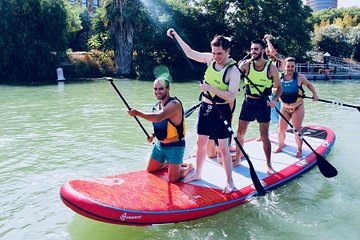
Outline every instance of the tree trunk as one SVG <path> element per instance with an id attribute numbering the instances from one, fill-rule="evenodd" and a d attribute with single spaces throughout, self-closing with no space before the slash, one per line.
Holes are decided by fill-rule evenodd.
<path id="1" fill-rule="evenodd" d="M 116 46 L 115 53 L 115 60 L 117 72 L 118 75 L 127 76 L 131 75 L 132 69 L 132 55 L 133 45 L 134 27 L 130 24 L 117 23 L 122 27 L 116 28 L 116 29 L 114 33 L 115 35 Z"/>
<path id="2" fill-rule="evenodd" d="M 115 41 L 115 56 L 116 70 L 118 75 L 125 76 L 129 76 L 133 75 L 132 66 L 132 61 L 133 43 L 135 28 L 136 20 L 138 16 L 136 14 L 138 10 L 139 6 L 139 2 L 136 0 L 114 0 L 112 1 L 114 12 L 116 13 L 111 20 L 112 31 L 114 35 Z"/>

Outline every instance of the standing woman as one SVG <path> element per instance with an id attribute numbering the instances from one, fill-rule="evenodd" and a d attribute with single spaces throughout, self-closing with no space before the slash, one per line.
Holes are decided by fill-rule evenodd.
<path id="1" fill-rule="evenodd" d="M 288 121 L 292 120 L 292 125 L 300 132 L 305 113 L 303 98 L 301 96 L 304 94 L 303 85 L 307 87 L 312 93 L 313 102 L 319 99 L 314 87 L 307 79 L 304 75 L 297 72 L 295 72 L 295 68 L 296 62 L 294 58 L 290 57 L 285 59 L 285 73 L 281 75 L 281 80 L 283 91 L 280 97 L 281 105 L 281 113 L 285 116 Z M 273 152 L 276 153 L 281 152 L 285 144 L 285 135 L 288 125 L 286 121 L 281 117 L 279 123 L 278 137 L 279 143 L 278 148 Z M 302 158 L 302 140 L 294 133 L 297 146 L 297 151 L 296 158 Z"/>

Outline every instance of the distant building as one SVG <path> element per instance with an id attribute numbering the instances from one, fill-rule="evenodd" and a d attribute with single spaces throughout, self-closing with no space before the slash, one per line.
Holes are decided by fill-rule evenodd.
<path id="1" fill-rule="evenodd" d="M 95 9 L 96 9 L 102 6 L 102 5 L 104 1 L 105 0 L 69 0 L 69 3 L 72 4 L 79 3 L 84 6 L 87 6 L 90 12 L 91 11 L 95 11 Z"/>
<path id="2" fill-rule="evenodd" d="M 333 8 L 337 8 L 338 1 L 336 0 L 306 0 L 306 2 L 305 4 L 310 7 L 311 7 L 314 12 L 325 9 Z"/>

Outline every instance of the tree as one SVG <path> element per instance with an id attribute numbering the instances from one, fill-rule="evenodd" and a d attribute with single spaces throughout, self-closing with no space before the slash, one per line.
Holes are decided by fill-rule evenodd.
<path id="1" fill-rule="evenodd" d="M 56 79 L 55 70 L 55 57 L 51 52 L 63 51 L 66 47 L 66 10 L 63 0 L 13 0 L 11 1 L 0 1 L 0 32 L 5 33 L 0 35 L 0 46 L 2 50 L 0 53 L 0 81 L 7 83 L 22 83 L 29 84 L 29 83 L 42 81 L 49 78 Z"/>
<path id="2" fill-rule="evenodd" d="M 274 40 L 279 47 L 279 52 L 284 55 L 296 57 L 298 61 L 302 60 L 306 52 L 311 48 L 310 33 L 312 26 L 307 20 L 311 16 L 311 11 L 309 7 L 303 5 L 302 0 L 280 0 L 276 1 L 266 0 L 248 0 L 242 1 L 238 0 L 233 2 L 233 10 L 229 14 L 230 21 L 235 43 L 239 51 L 243 56 L 249 48 L 250 41 L 256 38 L 262 38 L 266 32 L 271 34 Z"/>
<path id="3" fill-rule="evenodd" d="M 328 52 L 333 56 L 344 57 L 349 56 L 349 48 L 347 40 L 345 36 L 345 34 L 341 26 L 331 25 L 329 26 L 319 28 L 317 32 L 314 33 L 314 41 L 316 46 L 318 46 L 318 50 L 322 51 L 323 52 Z"/>
<path id="4" fill-rule="evenodd" d="M 359 61 L 360 61 L 360 27 L 354 27 L 350 29 L 349 30 L 347 36 L 347 41 L 348 41 L 351 53 L 351 56 L 354 60 Z"/>
<path id="5" fill-rule="evenodd" d="M 313 40 L 315 48 L 323 52 L 328 52 L 335 56 L 344 57 L 351 57 L 358 60 L 359 58 L 359 52 L 360 50 L 358 46 L 360 42 L 358 34 L 360 25 L 358 15 L 355 14 L 360 14 L 360 8 L 344 8 L 336 10 L 324 10 L 319 13 L 314 14 L 314 19 L 320 20 L 318 18 L 322 17 L 320 24 L 315 23 L 314 28 Z"/>
<path id="6" fill-rule="evenodd" d="M 74 4 L 70 6 L 70 4 L 66 4 L 67 16 L 67 29 L 68 47 L 75 51 L 84 51 L 88 50 L 87 42 L 90 34 L 91 18 L 89 13 L 87 7 L 79 5 L 81 3 Z"/>
<path id="7" fill-rule="evenodd" d="M 320 24 L 322 21 L 326 21 L 329 20 L 332 24 L 336 18 L 344 19 L 345 15 L 349 15 L 349 17 L 356 18 L 354 17 L 360 16 L 360 8 L 356 7 L 352 7 L 348 8 L 327 9 L 319 11 L 313 14 L 310 20 L 312 25 L 316 24 Z M 360 24 L 360 20 L 358 17 L 354 26 Z"/>
<path id="8" fill-rule="evenodd" d="M 139 25 L 140 13 L 139 9 L 141 4 L 139 0 L 113 0 L 106 3 L 106 8 L 108 17 L 110 21 L 111 33 L 113 34 L 115 43 L 115 60 L 117 68 L 117 74 L 120 75 L 128 76 L 132 75 L 132 54 L 134 42 L 134 33 L 136 29 Z"/>

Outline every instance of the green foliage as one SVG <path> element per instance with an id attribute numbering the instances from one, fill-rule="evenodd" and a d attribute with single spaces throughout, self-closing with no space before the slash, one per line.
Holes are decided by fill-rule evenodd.
<path id="1" fill-rule="evenodd" d="M 0 81 L 7 83 L 17 83 L 28 84 L 34 82 L 40 82 L 47 78 L 56 79 L 55 68 L 56 56 L 50 52 L 64 51 L 66 47 L 66 39 L 65 35 L 66 25 L 66 12 L 63 0 L 13 0 L 11 1 L 0 1 L 0 13 L 2 17 L 0 20 L 0 30 L 3 34 L 0 35 L 0 46 L 2 50 L 0 53 Z"/>
<path id="2" fill-rule="evenodd" d="M 89 51 L 91 52 L 78 52 L 68 53 L 68 56 L 70 64 L 66 64 L 62 66 L 64 71 L 66 74 L 67 78 L 93 78 L 107 76 L 111 76 L 114 71 L 113 66 L 113 56 L 114 58 L 113 52 L 110 51 L 105 53 L 100 51 L 94 50 Z"/>
<path id="3" fill-rule="evenodd" d="M 321 22 L 329 20 L 332 24 L 334 22 L 335 18 L 339 18 L 343 19 L 347 13 L 350 17 L 359 17 L 360 15 L 360 8 L 356 7 L 352 7 L 350 8 L 346 8 L 328 9 L 322 10 L 315 13 L 313 15 L 311 19 L 311 24 L 314 25 L 316 24 L 320 25 Z M 358 18 L 355 25 L 360 24 L 360 19 Z"/>
<path id="4" fill-rule="evenodd" d="M 88 45 L 90 49 L 93 49 L 103 51 L 107 51 L 114 50 L 114 44 L 113 40 L 110 35 L 109 21 L 106 16 L 106 13 L 105 8 L 101 8 L 96 11 L 95 15 L 91 18 L 91 25 L 93 33 L 88 40 Z"/>
<path id="5" fill-rule="evenodd" d="M 334 25 L 329 25 L 331 26 L 322 27 L 318 29 L 315 33 L 314 37 L 315 45 L 317 45 L 320 51 L 325 52 L 329 52 L 332 56 L 345 57 L 349 55 L 349 49 L 346 37 L 342 27 Z"/>
<path id="6" fill-rule="evenodd" d="M 274 41 L 279 47 L 279 52 L 285 56 L 293 56 L 299 61 L 303 60 L 305 53 L 311 48 L 310 35 L 309 35 L 312 28 L 311 24 L 307 20 L 311 14 L 311 10 L 307 7 L 303 5 L 302 1 L 298 0 L 280 0 L 276 1 L 266 0 L 247 0 L 243 1 L 234 1 L 235 10 L 229 16 L 234 37 L 234 43 L 237 47 L 237 49 L 242 56 L 244 56 L 246 51 L 249 49 L 251 40 L 258 38 L 262 39 L 265 33 L 272 34 Z"/>
<path id="7" fill-rule="evenodd" d="M 351 52 L 351 56 L 354 60 L 359 61 L 360 61 L 360 27 L 354 27 L 348 30 L 348 32 L 347 36 L 349 47 L 350 45 Z"/>
<path id="8" fill-rule="evenodd" d="M 202 67 L 193 62 L 196 67 L 194 71 L 186 71 L 189 67 L 185 58 L 182 52 L 177 46 L 175 41 L 166 36 L 167 29 L 173 27 L 178 33 L 182 35 L 183 39 L 193 48 L 200 51 L 210 51 L 209 42 L 211 31 L 207 32 L 204 29 L 203 20 L 199 9 L 190 6 L 184 1 L 175 1 L 167 3 L 166 1 L 158 0 L 153 2 L 153 5 L 148 5 L 143 9 L 147 14 L 143 14 L 143 26 L 137 35 L 138 39 L 142 44 L 134 46 L 138 54 L 135 60 L 141 66 L 136 70 L 146 77 L 153 78 L 152 71 L 157 64 L 162 64 L 168 66 L 172 75 L 176 79 L 185 79 L 197 77 L 203 74 Z M 144 65 L 146 66 L 146 71 L 141 70 Z M 149 34 L 143 35 L 144 31 Z M 153 9 L 157 9 L 152 12 Z M 145 20 L 150 19 L 151 21 Z"/>
<path id="9" fill-rule="evenodd" d="M 352 58 L 359 61 L 359 48 L 360 43 L 359 30 L 360 23 L 359 18 L 360 12 L 360 8 L 341 8 L 337 9 L 324 10 L 314 14 L 313 22 L 316 18 L 316 22 L 314 28 L 313 40 L 315 48 L 323 52 L 328 52 L 334 56 Z"/>
<path id="10" fill-rule="evenodd" d="M 87 8 L 83 6 L 75 4 L 75 5 L 68 7 L 68 33 L 67 31 L 68 36 L 68 40 L 69 44 L 68 47 L 75 51 L 88 51 L 88 46 L 87 42 L 89 38 L 90 32 L 91 22 L 91 18 Z"/>
<path id="11" fill-rule="evenodd" d="M 251 40 L 263 37 L 265 33 L 271 33 L 275 38 L 276 43 L 280 46 L 280 53 L 296 57 L 300 60 L 311 47 L 309 33 L 311 29 L 311 24 L 305 20 L 310 16 L 311 12 L 308 7 L 304 7 L 301 1 L 297 0 L 286 1 L 256 0 L 241 1 L 231 0 L 176 1 L 163 1 L 157 0 L 155 5 L 147 8 L 152 10 L 155 16 L 148 11 L 143 15 L 141 31 L 137 36 L 137 41 L 134 47 L 136 49 L 135 66 L 138 73 L 144 69 L 149 73 L 154 63 L 168 65 L 176 78 L 198 78 L 202 76 L 205 66 L 194 62 L 195 71 L 186 71 L 189 67 L 181 51 L 175 46 L 175 42 L 166 37 L 166 30 L 170 27 L 174 27 L 187 43 L 194 49 L 200 51 L 210 51 L 210 42 L 216 34 L 223 34 L 232 38 L 233 47 L 231 51 L 232 57 L 236 60 L 241 59 L 249 48 Z M 151 18 L 151 22 L 144 19 Z"/>

